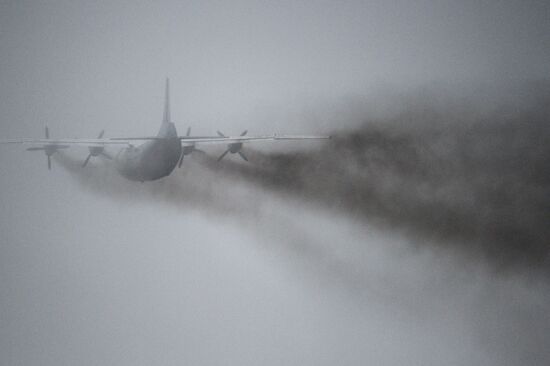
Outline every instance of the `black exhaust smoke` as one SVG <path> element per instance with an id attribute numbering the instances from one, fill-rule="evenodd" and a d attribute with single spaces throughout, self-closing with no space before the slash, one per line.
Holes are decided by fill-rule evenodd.
<path id="1" fill-rule="evenodd" d="M 212 158 L 202 157 L 201 162 L 212 170 L 243 178 L 261 187 L 297 198 L 320 203 L 350 215 L 406 232 L 418 240 L 470 249 L 470 253 L 481 254 L 503 268 L 511 264 L 538 264 L 547 268 L 550 244 L 550 88 L 546 87 L 522 108 L 505 107 L 479 113 L 474 104 L 447 109 L 423 103 L 411 106 L 393 118 L 368 121 L 355 130 L 336 133 L 331 140 L 315 151 L 287 153 L 268 153 L 247 149 L 251 164 L 227 160 L 220 164 Z"/>

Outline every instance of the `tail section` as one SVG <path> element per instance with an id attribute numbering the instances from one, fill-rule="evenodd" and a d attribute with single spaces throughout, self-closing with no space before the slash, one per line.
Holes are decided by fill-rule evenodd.
<path id="1" fill-rule="evenodd" d="M 165 92 L 165 98 L 163 120 L 159 132 L 157 136 L 164 138 L 176 138 L 178 137 L 176 129 L 174 124 L 171 120 L 170 107 L 170 91 L 169 80 L 167 77 L 166 81 Z"/>
<path id="2" fill-rule="evenodd" d="M 164 109 L 163 122 L 171 122 L 170 109 L 170 89 L 169 80 L 167 77 L 166 81 L 165 92 L 165 100 Z"/>

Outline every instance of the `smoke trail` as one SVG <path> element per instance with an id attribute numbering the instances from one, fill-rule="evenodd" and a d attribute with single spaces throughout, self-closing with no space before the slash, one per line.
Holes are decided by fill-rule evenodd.
<path id="1" fill-rule="evenodd" d="M 550 250 L 550 229 L 548 225 L 550 214 L 550 126 L 550 89 L 548 84 L 522 107 L 502 107 L 485 113 L 474 103 L 447 109 L 437 104 L 421 103 L 410 106 L 393 118 L 368 121 L 355 130 L 337 133 L 331 142 L 314 152 L 268 153 L 247 149 L 252 164 L 245 164 L 228 159 L 218 165 L 213 158 L 203 158 L 201 163 L 213 171 L 245 179 L 263 188 L 312 202 L 319 202 L 357 217 L 363 217 L 393 229 L 398 228 L 420 239 L 432 239 L 444 245 L 457 244 L 473 253 L 481 254 L 500 266 L 515 264 L 537 264 L 547 267 Z"/>

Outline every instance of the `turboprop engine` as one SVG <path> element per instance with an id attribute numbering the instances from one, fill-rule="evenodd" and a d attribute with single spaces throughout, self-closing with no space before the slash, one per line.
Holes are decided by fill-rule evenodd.
<path id="1" fill-rule="evenodd" d="M 217 161 L 221 161 L 225 156 L 228 152 L 233 154 L 238 153 L 241 158 L 246 161 L 248 161 L 248 158 L 244 155 L 242 151 L 241 151 L 243 144 L 242 142 L 238 142 L 234 143 L 231 143 L 227 145 L 227 149 L 226 150 L 217 160 Z M 220 137 L 227 137 L 222 132 L 218 131 L 217 132 Z M 244 136 L 248 133 L 246 129 L 240 136 Z"/>

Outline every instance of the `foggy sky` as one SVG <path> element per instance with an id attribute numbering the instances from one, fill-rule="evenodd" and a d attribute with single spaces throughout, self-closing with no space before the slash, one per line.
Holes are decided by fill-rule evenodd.
<path id="1" fill-rule="evenodd" d="M 546 275 L 538 273 L 544 259 L 501 273 L 484 260 L 454 249 L 473 246 L 470 236 L 435 235 L 425 223 L 421 231 L 409 215 L 396 215 L 405 196 L 413 209 L 418 202 L 412 193 L 381 202 L 393 205 L 389 216 L 368 213 L 358 217 L 345 206 L 336 207 L 317 190 L 313 200 L 287 185 L 274 187 L 239 169 L 256 169 L 227 156 L 222 169 L 211 169 L 196 156 L 185 160 L 184 167 L 165 180 L 141 185 L 121 180 L 102 160 L 93 160 L 85 172 L 77 169 L 87 150 L 75 148 L 54 161 L 53 172 L 48 172 L 44 155 L 24 152 L 20 146 L 1 146 L 0 159 L 0 363 L 33 365 L 84 364 L 292 364 L 547 365 L 550 291 Z M 550 59 L 550 8 L 544 1 L 475 1 L 217 2 L 150 2 L 0 1 L 0 138 L 41 137 L 46 124 L 54 137 L 90 137 L 105 129 L 108 136 L 134 136 L 155 134 L 161 120 L 164 77 L 170 77 L 172 86 L 172 115 L 180 133 L 191 125 L 195 134 L 228 133 L 332 133 L 345 141 L 356 132 L 389 131 L 391 136 L 421 137 L 436 122 L 436 130 L 453 138 L 462 131 L 475 132 L 473 147 L 518 154 L 545 140 L 547 108 L 532 107 L 546 104 Z M 548 183 L 513 173 L 499 178 L 505 163 L 478 176 L 496 178 L 497 187 L 511 181 L 525 183 L 538 194 L 513 201 L 529 217 L 543 218 L 545 207 L 535 212 L 532 203 L 548 196 Z M 326 153 L 326 145 L 284 144 L 250 148 L 249 153 L 266 158 Z M 487 147 L 475 137 L 489 138 L 499 123 L 520 129 L 508 136 L 510 150 L 497 142 Z M 422 114 L 405 113 L 421 109 L 441 113 L 424 125 Z M 451 127 L 463 122 L 487 124 L 487 130 Z M 547 149 L 539 148 L 527 161 L 544 162 Z M 378 147 L 378 157 L 395 164 L 388 151 Z M 435 140 L 418 139 L 415 147 L 431 146 Z M 535 114 L 539 135 L 531 139 L 533 118 Z M 473 186 L 472 192 L 486 192 L 484 183 Z M 451 153 L 436 162 L 455 161 Z M 333 167 L 339 151 L 325 166 Z M 379 188 L 380 176 L 369 184 Z M 504 161 L 482 158 L 483 163 Z M 330 184 L 334 175 L 323 173 Z M 221 151 L 209 149 L 212 158 Z"/>

